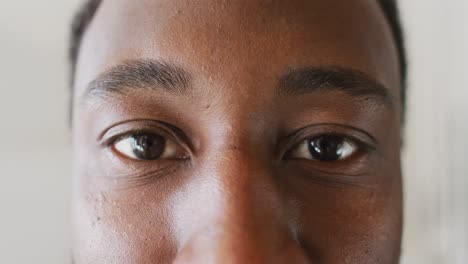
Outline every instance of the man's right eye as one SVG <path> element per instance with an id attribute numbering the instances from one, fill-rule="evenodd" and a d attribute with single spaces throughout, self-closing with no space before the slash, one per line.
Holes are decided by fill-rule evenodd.
<path id="1" fill-rule="evenodd" d="M 177 147 L 176 143 L 161 136 L 156 134 L 150 134 L 143 133 L 141 134 L 135 134 L 124 137 L 116 141 L 113 145 L 113 149 L 120 154 L 128 158 L 139 160 L 147 160 L 170 159 L 174 159 L 178 158 Z"/>

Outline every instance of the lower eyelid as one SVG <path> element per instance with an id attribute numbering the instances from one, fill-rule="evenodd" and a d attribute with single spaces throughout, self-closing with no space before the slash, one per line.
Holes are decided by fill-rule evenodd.
<path id="1" fill-rule="evenodd" d="M 368 153 L 364 152 L 360 153 L 359 150 L 356 154 L 346 159 L 340 160 L 333 162 L 324 162 L 316 160 L 299 159 L 292 159 L 290 165 L 302 170 L 305 172 L 313 174 L 315 173 L 327 175 L 327 174 L 334 175 L 344 175 L 353 176 L 353 177 L 366 175 L 370 166 Z"/>

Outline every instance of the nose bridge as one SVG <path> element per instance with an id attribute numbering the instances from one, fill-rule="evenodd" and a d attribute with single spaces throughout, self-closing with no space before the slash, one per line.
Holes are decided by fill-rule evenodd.
<path id="1" fill-rule="evenodd" d="M 254 143 L 249 143 L 248 139 L 234 139 L 228 140 L 210 155 L 212 174 L 218 185 L 220 198 L 225 209 L 226 216 L 231 220 L 242 221 L 246 221 L 251 224 L 267 216 L 271 219 L 280 219 L 284 210 L 282 203 L 282 194 L 277 181 L 274 168 L 274 162 L 270 160 L 266 150 Z"/>
<path id="2" fill-rule="evenodd" d="M 290 262 L 292 258 L 294 263 L 305 263 L 305 258 L 289 227 L 281 193 L 277 187 L 271 167 L 266 161 L 255 157 L 256 151 L 246 146 L 236 145 L 228 145 L 217 150 L 215 155 L 211 158 L 208 175 L 216 184 L 217 191 L 204 206 L 215 204 L 218 209 L 205 219 L 206 222 L 194 231 L 179 253 L 176 263 L 283 263 Z"/>
<path id="3" fill-rule="evenodd" d="M 225 210 L 221 217 L 226 224 L 231 228 L 242 227 L 243 231 L 249 228 L 257 229 L 260 222 L 270 221 L 280 225 L 283 208 L 281 202 L 281 194 L 275 183 L 275 176 L 269 164 L 257 155 L 256 151 L 247 147 L 237 146 L 232 146 L 220 152 L 220 156 L 219 161 L 215 164 L 214 176 L 217 180 L 221 194 L 222 204 Z M 235 225 L 229 225 L 231 221 Z"/>

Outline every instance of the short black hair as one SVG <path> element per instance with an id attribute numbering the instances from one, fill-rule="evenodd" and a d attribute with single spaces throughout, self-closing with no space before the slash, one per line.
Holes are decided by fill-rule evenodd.
<path id="1" fill-rule="evenodd" d="M 401 79 L 402 79 L 401 88 L 401 94 L 403 109 L 405 104 L 406 98 L 407 61 L 402 27 L 401 25 L 398 7 L 397 0 L 378 0 L 379 3 L 383 11 L 390 26 L 398 52 Z M 77 59 L 79 53 L 81 41 L 86 30 L 100 4 L 103 0 L 87 0 L 78 11 L 74 18 L 72 23 L 70 47 L 69 52 L 69 57 L 71 65 L 71 70 L 72 84 L 73 82 Z"/>

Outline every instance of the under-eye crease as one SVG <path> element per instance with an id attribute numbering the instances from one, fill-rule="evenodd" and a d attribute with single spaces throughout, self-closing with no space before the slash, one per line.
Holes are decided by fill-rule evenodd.
<path id="1" fill-rule="evenodd" d="M 182 137 L 177 135 L 179 131 L 174 131 L 172 127 L 158 121 L 150 120 L 135 120 L 112 126 L 110 129 L 106 130 L 100 143 L 100 148 L 103 153 L 103 161 L 107 165 L 100 178 L 111 180 L 114 190 L 125 190 L 146 185 L 162 180 L 167 176 L 175 175 L 180 170 L 190 166 L 191 151 L 186 142 Z M 154 149 L 147 153 L 143 150 L 138 152 L 124 152 L 132 149 L 132 145 L 125 145 L 132 141 L 130 139 L 141 137 L 154 137 L 157 141 L 161 140 L 165 143 L 160 146 L 156 146 L 156 152 L 152 152 Z M 166 150 L 168 144 L 171 149 Z M 124 144 L 124 149 L 120 144 Z"/>
<path id="2" fill-rule="evenodd" d="M 379 145 L 376 139 L 367 132 L 355 127 L 337 124 L 315 124 L 298 130 L 290 136 L 286 137 L 281 148 L 283 151 L 282 160 L 284 165 L 285 173 L 295 175 L 299 178 L 333 187 L 339 187 L 351 185 L 356 186 L 368 187 L 366 182 L 370 180 L 370 173 L 378 163 L 379 151 Z M 312 153 L 302 156 L 297 156 L 297 148 L 302 145 L 313 140 L 327 137 L 344 142 L 352 149 L 337 154 L 336 156 L 320 158 L 314 158 Z M 332 147 L 337 145 L 330 144 Z"/>

